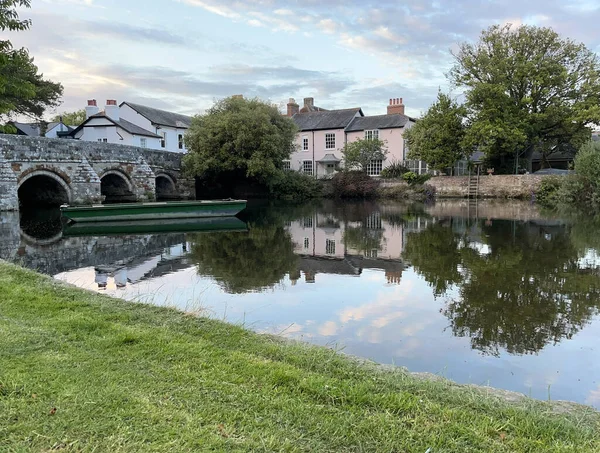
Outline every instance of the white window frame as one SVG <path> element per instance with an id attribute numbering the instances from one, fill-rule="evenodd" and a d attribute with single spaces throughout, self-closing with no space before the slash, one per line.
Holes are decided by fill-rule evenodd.
<path id="1" fill-rule="evenodd" d="M 290 171 L 291 169 L 291 161 L 289 160 L 283 160 L 282 167 L 284 171 Z"/>
<path id="2" fill-rule="evenodd" d="M 184 149 L 184 138 L 183 134 L 178 134 L 178 148 L 180 149 Z"/>
<path id="3" fill-rule="evenodd" d="M 310 239 L 308 238 L 304 238 L 304 249 L 307 250 L 310 248 Z"/>
<path id="4" fill-rule="evenodd" d="M 383 159 L 375 159 L 370 161 L 367 165 L 367 174 L 370 176 L 380 176 L 381 172 L 383 168 Z"/>
<path id="5" fill-rule="evenodd" d="M 302 139 L 302 151 L 307 152 L 309 149 L 309 141 L 308 136 L 303 136 Z"/>
<path id="6" fill-rule="evenodd" d="M 375 130 L 365 130 L 364 133 L 365 134 L 364 136 L 365 140 L 374 140 L 372 139 L 378 140 L 379 138 L 379 130 L 377 129 L 373 129 Z"/>
<path id="7" fill-rule="evenodd" d="M 326 247 L 325 247 L 327 256 L 328 255 L 335 255 L 336 245 L 336 240 L 326 239 Z"/>
<path id="8" fill-rule="evenodd" d="M 303 173 L 304 173 L 311 176 L 314 174 L 314 168 L 312 160 L 304 160 L 302 163 L 302 169 Z M 307 167 L 310 166 L 310 168 Z"/>
<path id="9" fill-rule="evenodd" d="M 330 149 L 336 149 L 336 142 L 335 137 L 336 139 L 336 134 L 334 133 L 326 133 L 325 136 L 325 149 L 329 150 Z"/>
<path id="10" fill-rule="evenodd" d="M 147 138 L 143 137 L 141 137 L 140 140 L 140 147 L 143 148 L 147 148 Z"/>
<path id="11" fill-rule="evenodd" d="M 162 148 L 166 148 L 167 146 L 167 132 L 162 132 L 161 147 Z"/>

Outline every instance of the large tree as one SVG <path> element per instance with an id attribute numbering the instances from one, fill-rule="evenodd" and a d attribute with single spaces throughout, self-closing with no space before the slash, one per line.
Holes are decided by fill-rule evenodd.
<path id="1" fill-rule="evenodd" d="M 296 132 L 296 127 L 291 119 L 280 114 L 276 106 L 268 104 L 257 99 L 246 99 L 239 97 L 231 97 L 219 101 L 203 115 L 194 116 L 190 127 L 185 136 L 186 146 L 189 151 L 185 158 L 186 169 L 194 175 L 205 179 L 224 174 L 245 177 L 268 185 L 282 172 L 283 160 L 288 159 L 293 149 Z"/>
<path id="2" fill-rule="evenodd" d="M 437 100 L 417 123 L 406 131 L 404 136 L 407 141 L 409 150 L 408 158 L 425 161 L 431 169 L 443 171 L 454 166 L 455 162 L 465 157 L 463 142 L 465 134 L 465 128 L 464 121 L 466 112 L 464 106 L 459 105 L 446 94 L 439 92 Z"/>
<path id="3" fill-rule="evenodd" d="M 78 126 L 86 120 L 86 114 L 85 109 L 81 109 L 76 111 L 70 112 L 64 112 L 58 115 L 56 115 L 50 120 L 54 122 L 58 122 L 62 119 L 63 123 L 70 126 Z"/>
<path id="4" fill-rule="evenodd" d="M 454 84 L 465 89 L 469 121 L 465 144 L 469 148 L 478 148 L 485 153 L 489 161 L 502 165 L 520 159 L 527 159 L 530 170 L 532 153 L 537 150 L 546 156 L 557 150 L 566 148 L 575 149 L 589 137 L 588 125 L 600 122 L 600 65 L 597 55 L 582 44 L 561 37 L 551 29 L 528 26 L 495 25 L 483 31 L 478 42 L 474 44 L 464 43 L 454 55 L 456 62 L 449 75 Z"/>
<path id="5" fill-rule="evenodd" d="M 33 60 L 26 49 L 14 49 L 10 40 L 0 40 L 0 118 L 15 115 L 25 115 L 36 118 L 40 118 L 46 109 L 58 106 L 63 89 L 60 84 L 44 79 L 42 74 L 38 74 L 38 68 L 34 65 Z M 31 24 L 30 20 L 20 20 L 16 7 L 30 7 L 30 0 L 0 0 L 0 31 L 23 31 L 29 29 Z"/>

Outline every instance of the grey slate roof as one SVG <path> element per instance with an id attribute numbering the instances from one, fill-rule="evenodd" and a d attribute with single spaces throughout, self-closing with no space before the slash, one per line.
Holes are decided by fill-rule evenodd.
<path id="1" fill-rule="evenodd" d="M 19 131 L 24 135 L 29 136 L 36 137 L 40 136 L 40 127 L 39 123 L 22 123 L 13 121 L 9 123 L 11 124 Z"/>
<path id="2" fill-rule="evenodd" d="M 355 118 L 347 128 L 347 132 L 380 129 L 395 128 L 404 127 L 411 118 L 405 115 L 399 114 L 391 114 L 387 115 L 367 116 L 365 117 Z"/>
<path id="3" fill-rule="evenodd" d="M 150 107 L 123 101 L 120 106 L 124 104 L 127 105 L 149 120 L 153 123 L 159 125 L 182 128 L 189 128 L 191 121 L 191 117 Z"/>
<path id="4" fill-rule="evenodd" d="M 334 154 L 330 153 L 326 153 L 323 158 L 317 161 L 317 162 L 322 163 L 337 163 L 341 162 L 341 159 L 337 158 Z"/>
<path id="5" fill-rule="evenodd" d="M 71 136 L 75 136 L 77 132 L 83 128 L 89 121 L 95 118 L 103 118 L 130 133 L 135 135 L 144 136 L 155 138 L 163 138 L 155 133 L 154 133 L 123 119 L 116 121 L 107 116 L 104 112 L 101 112 L 91 116 L 80 125 L 71 132 Z"/>
<path id="6" fill-rule="evenodd" d="M 334 129 L 346 128 L 358 112 L 361 117 L 363 115 L 362 110 L 359 108 L 349 109 L 300 113 L 295 114 L 292 118 L 296 124 L 300 131 Z"/>

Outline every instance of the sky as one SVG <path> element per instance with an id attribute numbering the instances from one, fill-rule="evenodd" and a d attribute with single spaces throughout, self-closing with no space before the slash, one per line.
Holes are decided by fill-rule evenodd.
<path id="1" fill-rule="evenodd" d="M 55 113 L 84 108 L 87 99 L 96 99 L 101 107 L 107 99 L 135 102 L 185 114 L 202 113 L 217 100 L 235 94 L 267 100 L 284 108 L 290 97 L 301 103 L 304 97 L 313 97 L 316 105 L 327 109 L 361 107 L 366 115 L 384 114 L 390 98 L 403 98 L 407 115 L 420 116 L 435 99 L 438 90 L 456 92 L 445 77 L 453 62 L 451 52 L 462 42 L 476 41 L 481 31 L 493 24 L 528 24 L 552 27 L 563 36 L 583 43 L 592 50 L 600 54 L 600 0 L 413 0 L 406 2 L 395 0 L 96 0 L 32 0 L 32 8 L 20 11 L 21 17 L 33 20 L 30 31 L 8 34 L 14 46 L 28 48 L 40 70 L 48 78 L 64 85 L 63 103 Z"/>

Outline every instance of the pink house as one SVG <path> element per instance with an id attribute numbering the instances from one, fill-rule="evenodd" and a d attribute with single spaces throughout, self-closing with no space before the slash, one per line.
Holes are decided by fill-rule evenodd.
<path id="1" fill-rule="evenodd" d="M 388 153 L 386 161 L 373 161 L 367 171 L 372 176 L 379 176 L 381 170 L 393 162 L 402 162 L 418 174 L 426 172 L 426 167 L 418 161 L 410 161 L 406 159 L 406 148 L 403 133 L 414 124 L 415 120 L 404 114 L 404 105 L 401 98 L 390 99 L 386 115 L 364 116 L 361 108 L 334 110 L 327 110 L 314 106 L 313 98 L 305 98 L 302 109 L 291 98 L 287 106 L 287 115 L 292 117 L 299 129 L 296 141 L 296 150 L 285 164 L 290 170 L 301 171 L 319 178 L 334 174 L 343 162 L 342 150 L 346 144 L 361 138 L 378 138 L 386 143 Z"/>

